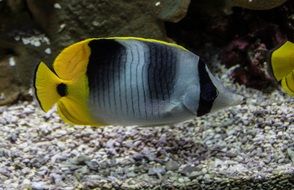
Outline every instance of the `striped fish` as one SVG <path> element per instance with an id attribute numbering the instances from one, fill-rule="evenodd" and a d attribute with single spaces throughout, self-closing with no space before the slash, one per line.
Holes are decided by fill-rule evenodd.
<path id="1" fill-rule="evenodd" d="M 178 45 L 157 40 L 131 37 L 114 37 L 110 38 L 98 38 L 88 39 L 74 44 L 64 49 L 57 57 L 54 62 L 52 72 L 42 61 L 36 69 L 34 86 L 37 99 L 42 109 L 47 112 L 56 102 L 59 114 L 67 123 L 99 126 L 104 125 L 158 125 L 175 123 L 190 119 L 225 107 L 239 104 L 243 97 L 226 90 L 211 73 L 205 64 L 194 54 L 183 47 Z"/>

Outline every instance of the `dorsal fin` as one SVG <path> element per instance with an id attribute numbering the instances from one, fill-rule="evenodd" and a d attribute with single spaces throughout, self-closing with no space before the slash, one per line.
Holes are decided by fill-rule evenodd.
<path id="1" fill-rule="evenodd" d="M 90 53 L 90 49 L 88 45 L 87 46 L 88 42 L 92 39 L 89 39 L 82 41 L 69 46 L 63 50 L 62 51 L 56 58 L 53 64 L 53 66 L 54 70 L 59 77 L 64 80 L 74 80 L 74 79 L 79 77 L 86 72 L 87 65 Z"/>
<path id="2" fill-rule="evenodd" d="M 182 46 L 175 43 L 172 43 L 160 40 L 152 39 L 148 38 L 134 37 L 128 36 L 130 37 L 116 37 L 100 38 L 96 38 L 99 39 L 106 39 L 123 40 L 136 40 L 145 42 L 158 43 L 169 46 L 178 48 L 179 49 L 186 51 L 188 51 L 187 49 Z"/>

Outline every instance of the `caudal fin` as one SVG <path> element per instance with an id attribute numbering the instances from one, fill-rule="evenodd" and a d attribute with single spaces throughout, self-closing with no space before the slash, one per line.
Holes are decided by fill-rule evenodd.
<path id="1" fill-rule="evenodd" d="M 45 63 L 41 62 L 37 67 L 35 74 L 34 83 L 35 95 L 38 101 L 41 108 L 46 112 L 50 110 L 53 106 L 61 97 L 58 93 L 57 90 L 57 86 L 62 83 L 62 80 L 57 77 L 46 65 Z"/>

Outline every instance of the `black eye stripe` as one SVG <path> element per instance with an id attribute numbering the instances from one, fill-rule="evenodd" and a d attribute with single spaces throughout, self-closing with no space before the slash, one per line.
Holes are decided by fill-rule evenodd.
<path id="1" fill-rule="evenodd" d="M 200 90 L 200 94 L 199 105 L 197 113 L 198 116 L 201 116 L 209 112 L 210 112 L 211 109 L 214 101 L 218 94 L 217 88 L 214 85 L 210 78 L 205 65 L 201 60 L 199 60 L 198 67 L 199 74 Z"/>

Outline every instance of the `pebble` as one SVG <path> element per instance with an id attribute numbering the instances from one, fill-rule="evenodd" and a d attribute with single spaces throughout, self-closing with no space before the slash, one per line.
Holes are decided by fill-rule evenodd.
<path id="1" fill-rule="evenodd" d="M 46 48 L 44 51 L 45 53 L 50 55 L 52 53 L 51 48 Z"/>
<path id="2" fill-rule="evenodd" d="M 49 189 L 49 188 L 45 182 L 40 181 L 38 182 L 32 182 L 31 185 L 32 189 L 37 190 L 45 190 Z"/>
<path id="3" fill-rule="evenodd" d="M 11 175 L 11 171 L 10 171 L 6 168 L 0 168 L 0 174 L 6 176 L 6 177 L 10 177 Z"/>
<path id="4" fill-rule="evenodd" d="M 189 176 L 192 172 L 197 171 L 197 168 L 195 166 L 188 164 L 186 165 L 184 165 L 180 166 L 179 171 L 180 173 L 186 176 Z"/>
<path id="5" fill-rule="evenodd" d="M 179 163 L 173 160 L 169 160 L 165 165 L 166 169 L 171 171 L 175 171 L 178 170 L 179 166 Z"/>
<path id="6" fill-rule="evenodd" d="M 86 161 L 86 163 L 89 168 L 89 169 L 97 171 L 99 167 L 99 165 L 97 161 L 93 160 L 89 161 Z"/>
<path id="7" fill-rule="evenodd" d="M 148 175 L 158 175 L 156 176 L 161 175 L 162 175 L 166 173 L 166 169 L 163 167 L 152 167 L 154 168 L 150 168 L 148 171 Z"/>
<path id="8" fill-rule="evenodd" d="M 9 57 L 8 61 L 9 65 L 13 67 L 14 66 L 16 65 L 16 62 L 14 57 Z"/>
<path id="9" fill-rule="evenodd" d="M 54 8 L 57 9 L 61 9 L 62 8 L 60 4 L 58 3 L 54 3 Z"/>
<path id="10" fill-rule="evenodd" d="M 50 176 L 55 184 L 58 184 L 62 182 L 62 178 L 64 178 L 60 175 L 55 173 L 52 173 Z"/>

